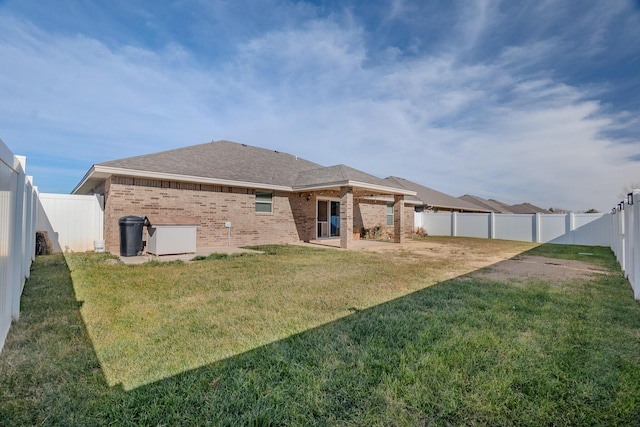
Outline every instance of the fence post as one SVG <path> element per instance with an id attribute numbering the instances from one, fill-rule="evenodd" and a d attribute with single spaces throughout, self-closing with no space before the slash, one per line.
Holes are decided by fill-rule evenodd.
<path id="1" fill-rule="evenodd" d="M 451 233 L 452 237 L 458 236 L 457 235 L 457 213 L 454 211 L 452 211 L 451 214 Z"/>
<path id="2" fill-rule="evenodd" d="M 626 251 L 625 253 L 626 245 L 626 233 L 625 224 L 624 211 L 625 210 L 621 209 L 618 214 L 618 218 L 619 248 L 619 261 L 623 274 L 626 270 Z"/>
<path id="3" fill-rule="evenodd" d="M 24 278 L 24 269 L 23 264 L 25 251 L 24 244 L 25 240 L 24 236 L 25 230 L 25 196 L 26 178 L 25 174 L 26 164 L 26 158 L 19 156 L 15 156 L 19 163 L 15 199 L 15 222 L 13 232 L 13 237 L 12 252 L 14 255 L 13 262 L 11 288 L 12 301 L 11 308 L 11 315 L 14 320 L 18 320 L 20 313 L 20 299 L 22 291 L 22 286 Z"/>
<path id="4" fill-rule="evenodd" d="M 541 238 L 542 227 L 541 226 L 541 214 L 539 213 L 535 213 L 534 218 L 534 242 L 536 243 L 540 243 L 542 239 Z"/>
<path id="5" fill-rule="evenodd" d="M 619 216 L 615 207 L 612 211 L 612 237 L 614 254 L 616 255 L 616 260 L 620 264 L 620 214 Z"/>
<path id="6" fill-rule="evenodd" d="M 32 217 L 32 231 L 31 238 L 32 236 L 31 245 L 31 251 L 30 249 L 31 257 L 31 261 L 35 261 L 36 251 L 35 252 L 36 246 L 36 232 L 37 222 L 38 200 L 38 187 L 33 185 L 31 195 Z"/>
<path id="7" fill-rule="evenodd" d="M 629 278 L 630 270 L 634 269 L 633 268 L 633 249 L 634 229 L 632 220 L 633 220 L 632 214 L 633 214 L 632 205 L 629 205 L 622 202 L 624 210 L 622 211 L 624 220 L 625 236 L 625 246 L 624 251 L 626 259 L 625 260 L 625 277 Z"/>
<path id="8" fill-rule="evenodd" d="M 630 270 L 632 271 L 630 283 L 634 292 L 634 298 L 640 301 L 640 189 L 636 189 L 632 191 L 631 200 L 633 204 L 629 206 L 632 216 L 633 229 L 634 231 L 632 236 L 630 236 L 631 240 L 631 251 L 632 253 Z"/>
<path id="9" fill-rule="evenodd" d="M 25 278 L 30 278 L 30 268 L 33 257 L 32 249 L 34 248 L 33 241 L 35 237 L 35 233 L 33 219 L 34 219 L 33 204 L 33 177 L 29 176 L 26 176 L 25 195 L 25 222 L 24 247 L 23 274 Z"/>
<path id="10" fill-rule="evenodd" d="M 495 239 L 496 232 L 495 227 L 495 214 L 494 212 L 490 212 L 489 219 L 489 225 L 490 229 L 489 230 L 489 238 L 491 239 Z"/>

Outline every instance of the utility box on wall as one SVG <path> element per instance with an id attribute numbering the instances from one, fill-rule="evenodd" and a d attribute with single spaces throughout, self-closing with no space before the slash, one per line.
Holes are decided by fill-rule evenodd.
<path id="1" fill-rule="evenodd" d="M 148 231 L 147 252 L 156 255 L 165 255 L 191 253 L 196 253 L 196 234 L 198 224 L 193 220 L 188 220 L 177 218 L 173 219 L 169 219 L 150 221 L 147 231 Z"/>

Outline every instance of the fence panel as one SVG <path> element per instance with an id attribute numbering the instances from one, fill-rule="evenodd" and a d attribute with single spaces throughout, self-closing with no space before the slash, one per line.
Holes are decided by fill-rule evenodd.
<path id="1" fill-rule="evenodd" d="M 454 213 L 455 219 L 455 235 L 462 237 L 490 238 L 490 214 L 462 213 Z"/>
<path id="2" fill-rule="evenodd" d="M 33 201 L 37 194 L 30 177 L 25 176 L 26 158 L 15 156 L 0 139 L 0 352 L 3 347 L 12 321 L 19 318 L 20 310 L 20 299 L 25 281 L 29 274 L 31 262 L 34 258 L 32 251 L 35 246 L 35 237 L 28 234 L 34 229 L 34 210 Z"/>
<path id="3" fill-rule="evenodd" d="M 452 218 L 450 213 L 418 213 L 424 218 L 420 222 L 425 229 L 427 234 L 437 236 L 452 236 Z"/>
<path id="4" fill-rule="evenodd" d="M 608 214 L 569 214 L 565 215 L 551 214 L 489 214 L 467 213 L 415 213 L 424 217 L 421 220 L 430 235 L 458 236 L 465 237 L 492 238 L 532 242 L 602 246 L 611 246 L 612 224 Z"/>
<path id="5" fill-rule="evenodd" d="M 0 351 L 3 346 L 12 321 L 11 308 L 12 308 L 13 272 L 13 259 L 11 255 L 13 244 L 12 236 L 15 225 L 15 197 L 18 174 L 13 168 L 13 155 L 9 160 L 7 153 L 0 152 L 0 194 L 0 310 Z"/>
<path id="6" fill-rule="evenodd" d="M 532 242 L 536 240 L 536 232 L 535 225 L 536 215 L 502 214 L 495 214 L 494 219 L 494 223 L 495 227 L 494 232 L 494 238 L 499 239 Z"/>
<path id="7" fill-rule="evenodd" d="M 547 214 L 539 216 L 541 229 L 540 236 L 541 242 L 550 242 L 557 239 L 562 239 L 570 228 L 570 216 L 563 214 Z M 559 241 L 554 243 L 560 243 Z"/>
<path id="8" fill-rule="evenodd" d="M 37 218 L 37 231 L 46 231 L 53 246 L 54 251 L 73 252 L 93 251 L 95 241 L 103 239 L 103 210 L 100 196 L 94 195 L 72 195 L 41 193 L 39 197 L 40 201 Z"/>
<path id="9" fill-rule="evenodd" d="M 611 222 L 608 214 L 574 214 L 573 240 L 573 244 L 579 245 L 596 246 L 611 246 Z"/>

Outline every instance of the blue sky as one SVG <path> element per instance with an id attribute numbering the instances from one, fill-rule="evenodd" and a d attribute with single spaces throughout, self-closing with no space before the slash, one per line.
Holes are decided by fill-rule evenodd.
<path id="1" fill-rule="evenodd" d="M 192 0 L 172 1 L 0 0 L 0 138 L 14 153 L 27 156 L 27 169 L 41 192 L 69 193 L 94 163 L 224 139 L 287 152 L 327 166 L 343 163 L 381 177 L 401 176 L 455 196 L 473 194 L 510 203 L 530 202 L 540 206 L 580 210 L 595 208 L 606 211 L 617 204 L 622 190 L 640 177 L 640 2 L 615 0 L 517 1 L 317 1 L 313 2 Z"/>

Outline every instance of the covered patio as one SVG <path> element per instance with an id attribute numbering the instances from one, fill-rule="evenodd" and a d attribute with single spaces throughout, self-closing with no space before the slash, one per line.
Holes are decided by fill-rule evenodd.
<path id="1" fill-rule="evenodd" d="M 329 167 L 300 173 L 293 190 L 299 191 L 300 196 L 307 193 L 306 200 L 314 199 L 315 207 L 314 225 L 312 234 L 307 240 L 339 240 L 339 248 L 350 249 L 354 247 L 354 222 L 364 228 L 371 221 L 384 221 L 382 224 L 393 228 L 393 242 L 402 243 L 405 238 L 405 197 L 416 195 L 414 191 L 390 186 L 386 181 L 344 165 Z M 377 206 L 376 219 L 372 220 L 372 206 Z"/>

